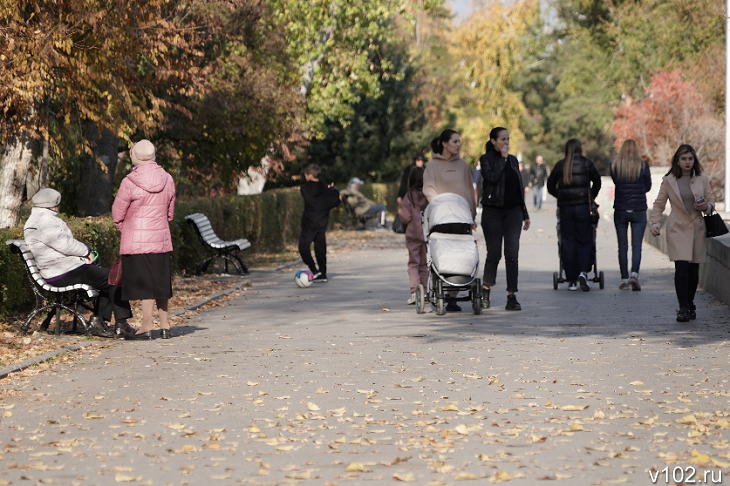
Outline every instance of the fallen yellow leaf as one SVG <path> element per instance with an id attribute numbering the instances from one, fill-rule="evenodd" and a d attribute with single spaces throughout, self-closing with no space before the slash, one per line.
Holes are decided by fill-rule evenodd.
<path id="1" fill-rule="evenodd" d="M 307 402 L 306 407 L 307 405 L 308 410 L 312 411 L 316 411 L 320 410 L 320 407 L 312 402 Z"/>
<path id="2" fill-rule="evenodd" d="M 351 462 L 345 469 L 346 472 L 364 472 L 365 468 L 364 464 L 357 462 Z"/>
<path id="3" fill-rule="evenodd" d="M 118 482 L 136 482 L 141 480 L 143 478 L 140 476 L 130 476 L 119 473 L 118 472 L 115 476 L 115 481 Z"/>
<path id="4" fill-rule="evenodd" d="M 393 479 L 398 481 L 407 482 L 415 482 L 416 480 L 416 476 L 412 473 L 396 473 L 393 475 Z"/>

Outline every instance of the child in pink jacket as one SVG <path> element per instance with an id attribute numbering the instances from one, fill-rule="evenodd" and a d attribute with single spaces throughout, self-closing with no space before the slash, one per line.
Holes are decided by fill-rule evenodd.
<path id="1" fill-rule="evenodd" d="M 420 167 L 413 167 L 409 174 L 408 191 L 403 199 L 399 212 L 403 223 L 407 225 L 405 233 L 406 239 L 406 244 L 409 254 L 408 270 L 411 295 L 407 302 L 408 306 L 416 303 L 416 289 L 419 283 L 427 289 L 428 273 L 426 250 L 422 228 L 420 212 L 422 207 L 426 204 L 427 200 L 423 193 L 423 177 L 424 169 Z"/>

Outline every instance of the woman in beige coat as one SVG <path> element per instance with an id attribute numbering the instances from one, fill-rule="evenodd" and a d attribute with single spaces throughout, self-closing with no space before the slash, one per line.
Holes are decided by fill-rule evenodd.
<path id="1" fill-rule="evenodd" d="M 675 262 L 675 287 L 680 308 L 676 318 L 678 322 L 687 322 L 691 319 L 696 319 L 696 309 L 694 299 L 699 280 L 699 264 L 705 262 L 706 231 L 702 212 L 711 213 L 714 209 L 714 199 L 708 179 L 702 172 L 702 168 L 695 151 L 690 145 L 681 145 L 673 156 L 671 169 L 663 179 L 651 213 L 651 231 L 654 236 L 660 235 L 664 210 L 668 199 L 671 205 L 671 212 L 666 221 L 666 237 L 669 259 Z"/>

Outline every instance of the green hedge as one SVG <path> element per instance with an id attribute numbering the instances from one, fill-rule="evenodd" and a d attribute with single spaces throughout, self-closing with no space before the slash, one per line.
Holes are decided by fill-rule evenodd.
<path id="1" fill-rule="evenodd" d="M 173 271 L 180 273 L 194 271 L 204 254 L 193 227 L 185 222 L 184 217 L 189 214 L 201 212 L 208 216 L 217 235 L 225 241 L 244 237 L 251 241 L 253 248 L 264 248 L 275 251 L 282 250 L 287 243 L 294 243 L 298 239 L 303 202 L 298 188 L 269 191 L 256 196 L 230 196 L 177 201 L 174 220 L 170 225 L 173 243 Z M 27 283 L 22 263 L 17 255 L 11 254 L 8 245 L 0 244 L 0 318 L 14 310 L 21 309 L 32 303 L 33 295 Z M 102 266 L 109 268 L 118 253 L 120 233 L 113 225 L 109 215 L 95 218 L 64 218 L 77 239 L 88 244 L 99 253 Z M 396 208 L 397 184 L 367 184 L 360 189 L 366 197 L 386 204 L 392 213 Z M 12 239 L 23 239 L 22 222 L 18 228 L 0 229 L 0 243 Z M 341 206 L 332 211 L 331 224 L 351 225 L 344 211 Z"/>

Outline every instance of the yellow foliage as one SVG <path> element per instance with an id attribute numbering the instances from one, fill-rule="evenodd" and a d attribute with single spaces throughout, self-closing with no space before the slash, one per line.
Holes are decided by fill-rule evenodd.
<path id="1" fill-rule="evenodd" d="M 532 22 L 539 14 L 538 0 L 519 0 L 507 6 L 497 0 L 489 0 L 477 5 L 470 17 L 457 28 L 452 39 L 452 55 L 456 62 L 454 75 L 457 99 L 451 100 L 457 115 L 462 141 L 462 157 L 468 160 L 477 158 L 482 154 L 492 128 L 502 126 L 510 130 L 512 152 L 516 152 L 524 140 L 524 136 L 520 129 L 520 123 L 525 111 L 521 93 L 513 87 L 517 72 L 524 67 L 525 47 L 523 40 Z"/>

